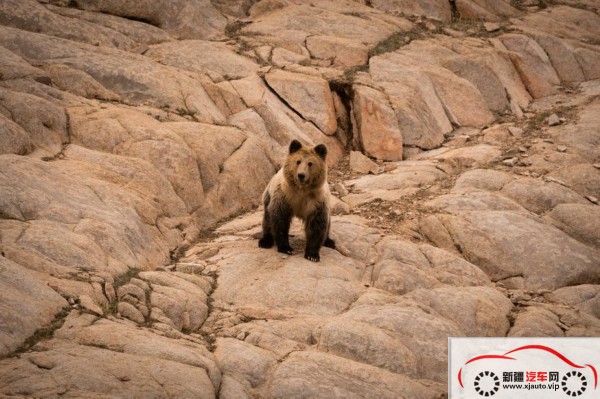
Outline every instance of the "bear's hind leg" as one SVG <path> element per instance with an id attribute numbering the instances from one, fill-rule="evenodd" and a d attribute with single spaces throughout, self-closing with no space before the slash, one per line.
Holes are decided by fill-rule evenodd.
<path id="1" fill-rule="evenodd" d="M 285 201 L 278 201 L 273 203 L 270 213 L 271 221 L 273 228 L 274 239 L 278 252 L 288 254 L 292 254 L 293 250 L 289 243 L 289 231 L 293 215 L 291 207 Z"/>
<path id="2" fill-rule="evenodd" d="M 323 246 L 333 249 L 335 249 L 336 248 L 335 241 L 329 237 L 331 222 L 329 222 L 326 238 L 324 243 Z"/>
<path id="3" fill-rule="evenodd" d="M 263 199 L 264 205 L 264 212 L 262 226 L 263 235 L 261 239 L 259 239 L 258 245 L 262 248 L 270 248 L 274 245 L 274 240 L 272 230 L 272 225 L 270 212 L 269 207 L 270 200 L 270 196 L 268 192 L 266 192 Z"/>
<path id="4" fill-rule="evenodd" d="M 320 262 L 320 257 L 319 252 L 320 248 L 326 241 L 328 229 L 328 213 L 324 204 L 322 204 L 308 217 L 305 223 L 306 245 L 304 257 L 309 260 L 315 262 Z"/>
<path id="5" fill-rule="evenodd" d="M 324 242 L 323 246 L 333 249 L 335 249 L 336 248 L 335 241 L 332 239 L 328 237 L 327 237 Z"/>

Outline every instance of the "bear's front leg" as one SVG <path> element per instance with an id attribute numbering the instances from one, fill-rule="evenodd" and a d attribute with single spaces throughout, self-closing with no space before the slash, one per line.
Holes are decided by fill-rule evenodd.
<path id="1" fill-rule="evenodd" d="M 293 215 L 291 207 L 284 201 L 274 201 L 271 205 L 270 216 L 273 229 L 274 240 L 277 247 L 278 252 L 288 254 L 292 254 L 293 250 L 289 243 L 289 231 Z"/>
<path id="2" fill-rule="evenodd" d="M 304 257 L 309 260 L 315 262 L 320 262 L 320 257 L 319 252 L 320 248 L 325 242 L 327 235 L 329 223 L 329 216 L 325 204 L 320 204 L 311 215 L 310 214 L 305 223 L 306 245 Z"/>

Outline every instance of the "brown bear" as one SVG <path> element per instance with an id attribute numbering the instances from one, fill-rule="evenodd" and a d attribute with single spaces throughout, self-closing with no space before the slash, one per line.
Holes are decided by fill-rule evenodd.
<path id="1" fill-rule="evenodd" d="M 271 180 L 263 194 L 264 211 L 263 224 L 263 235 L 259 242 L 259 248 L 271 248 L 275 242 L 278 252 L 292 254 L 293 250 L 289 243 L 289 231 L 293 216 L 303 219 L 306 237 L 305 258 L 316 263 L 320 260 L 319 249 L 323 246 L 335 248 L 335 242 L 329 238 L 330 220 L 330 192 L 327 180 L 327 167 L 326 163 L 327 149 L 323 143 L 312 148 L 304 147 L 298 140 L 293 140 L 290 144 L 287 158 L 284 165 Z"/>

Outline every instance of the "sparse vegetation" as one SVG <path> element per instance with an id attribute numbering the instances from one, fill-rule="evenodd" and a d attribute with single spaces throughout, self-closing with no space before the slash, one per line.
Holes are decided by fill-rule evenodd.
<path id="1" fill-rule="evenodd" d="M 228 37 L 233 39 L 237 38 L 242 34 L 242 30 L 245 26 L 249 24 L 248 22 L 244 22 L 237 20 L 226 25 L 225 29 L 225 33 Z"/>
<path id="2" fill-rule="evenodd" d="M 361 65 L 359 66 L 355 66 L 348 69 L 344 71 L 343 78 L 343 83 L 351 84 L 353 83 L 356 76 L 356 73 L 359 72 L 368 71 L 368 65 Z"/>
<path id="3" fill-rule="evenodd" d="M 178 108 L 177 107 L 176 111 L 178 115 L 183 117 L 187 116 L 191 117 L 194 121 L 197 121 L 197 118 L 195 116 L 197 112 L 189 109 L 187 108 L 180 108 L 182 107 Z"/>
<path id="4" fill-rule="evenodd" d="M 136 268 L 131 268 L 125 273 L 121 275 L 116 278 L 113 284 L 113 286 L 115 289 L 127 283 L 133 278 L 138 278 L 141 270 Z"/>
<path id="5" fill-rule="evenodd" d="M 57 314 L 52 322 L 47 326 L 41 328 L 35 331 L 33 335 L 26 339 L 24 343 L 11 354 L 10 357 L 15 357 L 22 353 L 27 351 L 39 342 L 42 341 L 47 340 L 53 337 L 54 331 L 62 327 L 63 324 L 70 311 L 70 307 L 65 307 Z M 2 359 L 1 355 L 0 359 Z"/>
<path id="6" fill-rule="evenodd" d="M 359 18 L 361 18 L 365 19 L 366 17 L 366 15 L 362 13 L 353 11 L 351 12 L 342 12 L 343 15 L 351 16 Z"/>

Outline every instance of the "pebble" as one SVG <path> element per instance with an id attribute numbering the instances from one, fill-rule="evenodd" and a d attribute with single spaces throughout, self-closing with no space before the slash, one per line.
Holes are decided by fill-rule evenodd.
<path id="1" fill-rule="evenodd" d="M 501 27 L 500 24 L 492 22 L 486 22 L 483 24 L 486 31 L 489 32 L 494 32 L 500 30 Z"/>
<path id="2" fill-rule="evenodd" d="M 588 199 L 591 202 L 595 204 L 598 204 L 599 201 L 597 197 L 589 195 L 584 198 Z"/>
<path id="3" fill-rule="evenodd" d="M 527 148 L 525 147 L 520 147 L 517 149 L 521 152 L 527 152 Z"/>
<path id="4" fill-rule="evenodd" d="M 551 144 L 555 142 L 551 139 L 544 139 L 543 142 L 550 143 L 551 143 Z"/>
<path id="5" fill-rule="evenodd" d="M 235 337 L 239 340 L 242 340 L 242 342 L 245 338 L 246 337 L 245 332 L 241 332 Z"/>
<path id="6" fill-rule="evenodd" d="M 339 183 L 335 183 L 333 187 L 334 191 L 335 191 L 341 196 L 345 196 L 349 194 L 348 190 L 340 183 L 338 182 Z"/>
<path id="7" fill-rule="evenodd" d="M 593 164 L 594 167 L 598 169 L 600 169 L 600 164 Z"/>
<path id="8" fill-rule="evenodd" d="M 511 166 L 511 167 L 515 165 L 517 161 L 517 160 L 516 156 L 515 158 L 510 158 L 503 161 L 502 162 L 504 165 Z"/>
<path id="9" fill-rule="evenodd" d="M 565 146 L 559 146 L 555 149 L 559 152 L 565 152 L 567 151 L 567 147 Z"/>
<path id="10" fill-rule="evenodd" d="M 560 124 L 561 122 L 559 118 L 556 114 L 552 114 L 547 118 L 547 122 L 549 126 L 555 126 Z"/>
<path id="11" fill-rule="evenodd" d="M 552 182 L 556 183 L 565 187 L 568 187 L 566 183 L 560 180 L 550 176 L 546 176 L 545 178 L 544 176 L 544 180 L 548 182 Z"/>
<path id="12" fill-rule="evenodd" d="M 103 316 L 103 310 L 87 295 L 80 295 L 79 299 L 81 307 L 82 307 L 90 312 L 99 316 Z"/>
<path id="13" fill-rule="evenodd" d="M 514 136 L 512 137 L 516 137 L 518 138 L 522 136 L 523 134 L 523 129 L 522 129 L 519 127 L 513 126 L 509 126 L 508 128 L 508 132 Z"/>

